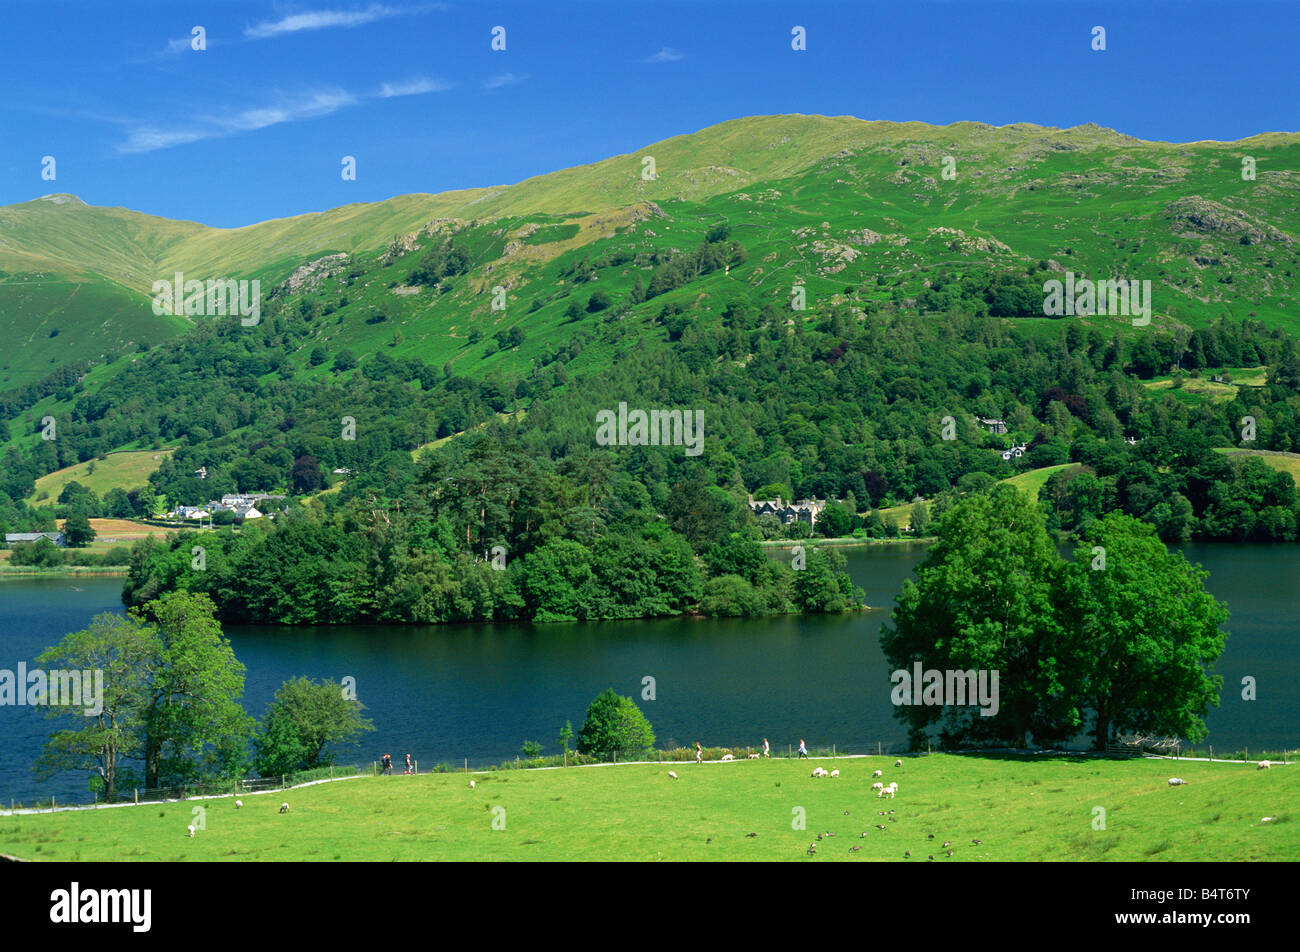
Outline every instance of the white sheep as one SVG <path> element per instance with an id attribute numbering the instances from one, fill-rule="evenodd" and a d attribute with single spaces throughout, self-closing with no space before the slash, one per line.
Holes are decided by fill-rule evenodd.
<path id="1" fill-rule="evenodd" d="M 242 805 L 242 800 L 236 800 L 234 803 L 235 808 L 238 809 L 242 808 L 243 804 Z"/>
<path id="2" fill-rule="evenodd" d="M 192 825 L 187 826 L 188 835 L 191 839 L 195 836 L 196 828 Z"/>
<path id="3" fill-rule="evenodd" d="M 748 753 L 748 759 L 759 759 L 761 754 L 754 752 L 756 753 Z"/>
<path id="4" fill-rule="evenodd" d="M 668 775 L 671 779 L 678 780 L 678 775 L 672 770 L 668 771 Z"/>
<path id="5" fill-rule="evenodd" d="M 1265 817 L 1261 818 L 1261 823 L 1268 823 L 1276 821 L 1278 817 L 1274 816 L 1272 817 Z"/>
<path id="6" fill-rule="evenodd" d="M 1183 779 L 1174 777 L 1168 780 L 1169 786 L 1184 785 L 1188 782 Z"/>
<path id="7" fill-rule="evenodd" d="M 882 790 L 884 786 L 882 782 L 877 782 L 872 784 L 871 789 L 878 791 Z"/>
<path id="8" fill-rule="evenodd" d="M 883 770 L 878 769 L 873 772 L 872 777 L 874 778 L 878 778 L 883 776 Z"/>
<path id="9" fill-rule="evenodd" d="M 902 763 L 901 759 L 897 760 L 896 760 L 894 765 L 897 769 L 902 767 Z"/>
<path id="10" fill-rule="evenodd" d="M 471 789 L 475 789 L 477 783 L 473 780 L 469 780 L 469 788 Z"/>
<path id="11" fill-rule="evenodd" d="M 833 778 L 839 777 L 840 773 L 838 769 L 835 769 L 830 772 L 829 776 Z"/>
<path id="12" fill-rule="evenodd" d="M 1271 762 L 1267 760 L 1263 760 L 1258 763 L 1257 769 L 1271 769 Z"/>
<path id="13" fill-rule="evenodd" d="M 729 753 L 724 755 L 719 759 L 722 761 L 734 761 L 734 755 Z"/>
<path id="14" fill-rule="evenodd" d="M 289 812 L 290 807 L 288 802 L 282 802 L 279 811 L 282 814 Z"/>
<path id="15" fill-rule="evenodd" d="M 895 796 L 898 788 L 896 783 L 892 783 L 884 788 L 878 795 L 878 796 L 888 795 L 891 799 Z"/>
<path id="16" fill-rule="evenodd" d="M 815 777 L 820 777 L 827 776 L 827 771 L 821 767 L 816 767 L 810 776 Z"/>

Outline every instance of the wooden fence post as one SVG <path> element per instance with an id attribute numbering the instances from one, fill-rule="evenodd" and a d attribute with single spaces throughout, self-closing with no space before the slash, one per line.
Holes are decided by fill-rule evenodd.
<path id="1" fill-rule="evenodd" d="M 139 802 L 138 788 L 134 788 L 134 801 L 137 806 Z"/>

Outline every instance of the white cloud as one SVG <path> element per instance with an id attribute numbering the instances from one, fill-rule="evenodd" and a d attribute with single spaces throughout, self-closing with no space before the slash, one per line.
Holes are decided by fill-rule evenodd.
<path id="1" fill-rule="evenodd" d="M 389 98 L 445 91 L 451 88 L 451 84 L 436 80 L 422 77 L 404 82 L 388 83 L 383 84 L 378 94 L 379 98 Z"/>
<path id="2" fill-rule="evenodd" d="M 118 147 L 119 152 L 132 153 L 149 152 L 204 140 L 227 137 L 244 132 L 255 131 L 275 125 L 329 115 L 358 101 L 353 95 L 341 90 L 319 90 L 295 97 L 287 97 L 274 105 L 215 115 L 197 117 L 188 121 L 178 128 L 164 128 L 146 125 L 136 126 Z"/>
<path id="3" fill-rule="evenodd" d="M 495 89 L 517 84 L 523 81 L 527 77 L 516 75 L 511 72 L 507 72 L 490 78 L 484 84 L 484 89 Z"/>
<path id="4" fill-rule="evenodd" d="M 244 29 L 244 36 L 249 39 L 264 39 L 299 32 L 339 27 L 351 28 L 409 12 L 379 4 L 372 4 L 365 9 L 353 10 L 317 10 L 290 15 L 274 21 L 265 21 Z"/>
<path id="5" fill-rule="evenodd" d="M 665 47 L 651 56 L 642 61 L 646 63 L 658 63 L 675 62 L 684 59 L 684 54 L 679 50 L 669 47 Z"/>

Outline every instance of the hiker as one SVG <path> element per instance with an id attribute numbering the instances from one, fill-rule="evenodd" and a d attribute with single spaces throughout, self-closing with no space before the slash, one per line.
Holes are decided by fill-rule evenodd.
<path id="1" fill-rule="evenodd" d="M 770 758 L 770 746 L 767 738 L 763 738 L 762 751 L 764 758 Z"/>
<path id="2" fill-rule="evenodd" d="M 385 753 L 381 759 L 384 774 L 386 775 L 391 772 L 392 767 L 391 754 Z"/>
<path id="3" fill-rule="evenodd" d="M 798 751 L 798 756 L 801 758 L 808 758 L 808 753 L 805 745 L 805 741 L 801 739 L 799 744 Z"/>
<path id="4" fill-rule="evenodd" d="M 703 755 L 703 750 L 701 744 L 697 740 L 696 745 L 696 750 L 697 748 L 696 757 L 697 763 L 702 763 Z"/>
<path id="5" fill-rule="evenodd" d="M 405 756 L 405 768 L 404 775 L 412 775 L 414 772 L 410 753 L 408 752 Z"/>

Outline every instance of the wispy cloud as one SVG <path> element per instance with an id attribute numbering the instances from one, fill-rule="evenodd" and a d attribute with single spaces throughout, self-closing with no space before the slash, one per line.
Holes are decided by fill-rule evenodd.
<path id="1" fill-rule="evenodd" d="M 511 72 L 507 72 L 490 78 L 484 82 L 484 89 L 495 89 L 520 83 L 528 77 L 517 75 Z"/>
<path id="2" fill-rule="evenodd" d="M 389 98 L 445 91 L 452 88 L 452 84 L 428 78 L 422 77 L 403 82 L 387 83 L 383 84 L 378 94 L 379 98 Z"/>
<path id="3" fill-rule="evenodd" d="M 298 32 L 334 28 L 352 28 L 396 16 L 409 11 L 378 4 L 372 4 L 364 9 L 344 10 L 325 10 L 307 11 L 286 16 L 278 20 L 264 21 L 244 29 L 244 36 L 249 39 L 264 39 Z"/>
<path id="4" fill-rule="evenodd" d="M 405 82 L 384 83 L 374 95 L 358 96 L 341 89 L 321 89 L 295 95 L 283 95 L 270 105 L 193 117 L 176 126 L 162 126 L 155 124 L 136 124 L 130 127 L 126 139 L 116 147 L 120 153 L 144 153 L 205 140 L 225 138 L 282 124 L 327 116 L 370 99 L 389 98 L 436 92 L 450 88 L 450 84 L 425 78 Z"/>
<path id="5" fill-rule="evenodd" d="M 656 53 L 644 59 L 643 62 L 648 63 L 660 63 L 675 62 L 684 59 L 684 54 L 679 50 L 669 47 L 665 47 Z"/>

